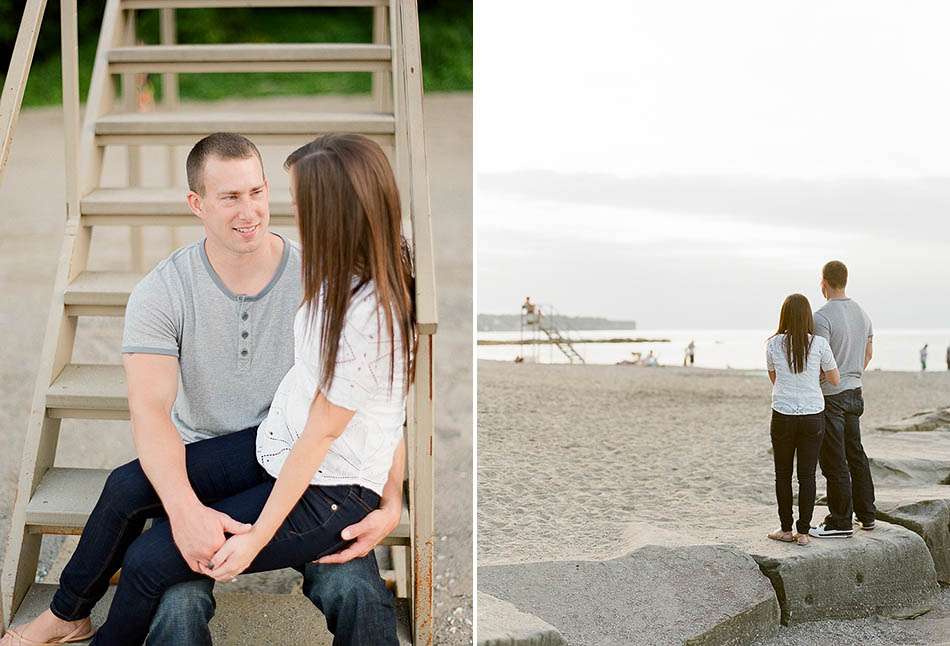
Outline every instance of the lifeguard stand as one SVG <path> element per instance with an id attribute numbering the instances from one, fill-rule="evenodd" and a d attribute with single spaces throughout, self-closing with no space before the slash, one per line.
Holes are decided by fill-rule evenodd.
<path id="1" fill-rule="evenodd" d="M 563 333 L 560 326 L 565 326 L 564 320 L 551 305 L 544 305 L 533 303 L 528 296 L 521 308 L 520 326 L 521 336 L 521 358 L 526 361 L 537 362 L 541 346 L 547 343 L 553 344 L 571 363 L 585 363 L 583 358 L 574 347 L 569 336 Z M 530 359 L 526 351 L 525 345 L 530 349 Z"/>

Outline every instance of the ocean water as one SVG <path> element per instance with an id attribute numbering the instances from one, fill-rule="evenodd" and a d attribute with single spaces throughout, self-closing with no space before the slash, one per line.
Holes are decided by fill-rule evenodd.
<path id="1" fill-rule="evenodd" d="M 588 364 L 613 364 L 631 358 L 631 352 L 641 352 L 644 357 L 653 349 L 661 365 L 682 366 L 686 347 L 692 339 L 695 344 L 695 366 L 709 368 L 765 369 L 765 342 L 774 330 L 703 330 L 639 329 L 635 330 L 622 330 L 572 331 L 573 338 L 596 339 L 627 338 L 670 339 L 666 342 L 575 344 L 575 348 Z M 919 350 L 925 343 L 929 344 L 927 371 L 947 371 L 946 354 L 950 339 L 950 329 L 899 330 L 875 330 L 874 343 L 874 355 L 868 370 L 920 371 Z M 568 359 L 553 345 L 518 345 L 505 346 L 478 346 L 478 359 L 511 361 L 523 353 L 527 360 L 545 363 L 568 363 Z M 478 332 L 478 339 L 521 340 L 520 332 Z"/>

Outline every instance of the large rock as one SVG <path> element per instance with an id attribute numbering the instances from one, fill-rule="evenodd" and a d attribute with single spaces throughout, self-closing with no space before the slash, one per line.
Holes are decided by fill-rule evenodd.
<path id="1" fill-rule="evenodd" d="M 806 547 L 762 539 L 747 548 L 774 585 L 781 608 L 782 623 L 786 625 L 815 620 L 858 618 L 880 613 L 896 613 L 928 607 L 938 589 L 934 564 L 924 540 L 909 529 L 879 521 L 875 530 L 870 532 L 857 531 L 851 539 L 815 539 Z"/>
<path id="2" fill-rule="evenodd" d="M 670 548 L 650 545 L 636 550 L 625 556 L 605 561 L 565 561 L 481 567 L 478 573 L 479 594 L 487 593 L 511 602 L 520 610 L 535 616 L 557 628 L 570 644 L 625 645 L 676 645 L 709 646 L 723 644 L 745 644 L 772 634 L 778 629 L 779 606 L 772 586 L 749 556 L 734 548 L 722 545 L 702 545 Z"/>
<path id="3" fill-rule="evenodd" d="M 866 435 L 863 443 L 870 462 L 872 476 L 876 485 L 895 486 L 912 486 L 942 484 L 950 484 L 950 432 L 941 432 L 901 433 L 875 433 Z"/>
<path id="4" fill-rule="evenodd" d="M 906 528 L 921 536 L 930 552 L 935 568 L 938 581 L 944 584 L 950 584 L 950 487 L 944 486 L 944 491 L 932 491 L 938 487 L 932 487 L 925 490 L 879 490 L 877 497 L 877 518 Z"/>
<path id="5" fill-rule="evenodd" d="M 877 427 L 879 430 L 887 432 L 928 432 L 940 430 L 950 430 L 950 408 L 931 411 L 926 411 L 918 413 L 911 417 L 897 422 Z"/>
<path id="6" fill-rule="evenodd" d="M 520 611 L 513 605 L 480 591 L 478 595 L 478 646 L 567 646 L 568 642 L 563 637 L 555 628 L 538 618 Z"/>

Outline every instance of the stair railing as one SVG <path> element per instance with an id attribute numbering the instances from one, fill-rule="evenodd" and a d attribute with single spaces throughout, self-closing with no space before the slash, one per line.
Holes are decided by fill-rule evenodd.
<path id="1" fill-rule="evenodd" d="M 79 166 L 80 106 L 78 64 L 78 29 L 76 0 L 60 0 L 62 77 L 63 97 L 66 195 L 66 237 L 69 238 L 69 226 L 79 222 Z M 45 0 L 27 0 L 0 100 L 0 183 L 7 164 L 39 33 L 47 4 Z M 48 349 L 50 334 L 62 323 L 57 316 L 56 302 L 54 298 L 37 380 L 38 386 L 41 381 L 49 382 L 62 367 L 71 351 L 71 340 Z M 0 588 L 0 634 L 5 633 L 7 616 L 13 610 L 6 607 L 8 591 Z M 33 473 L 20 475 L 31 479 L 32 489 L 42 474 L 44 465 L 41 460 Z M 25 450 L 33 449 L 36 454 L 44 453 L 27 437 Z M 69 268 L 61 268 L 57 272 L 57 281 L 63 280 L 59 275 Z M 39 433 L 27 434 L 38 438 Z M 13 590 L 13 596 L 17 597 L 18 590 Z M 19 599 L 13 598 L 14 608 Z M 42 456 L 48 458 L 47 462 L 51 462 L 52 456 Z M 42 392 L 38 387 L 33 392 Z"/>
<path id="2" fill-rule="evenodd" d="M 46 0 L 28 0 L 24 10 L 4 84 L 0 106 L 0 183 L 2 180 L 8 159 L 34 53 L 46 6 Z"/>

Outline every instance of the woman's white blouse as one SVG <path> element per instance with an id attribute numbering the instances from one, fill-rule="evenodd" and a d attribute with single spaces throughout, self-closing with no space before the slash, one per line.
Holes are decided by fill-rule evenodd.
<path id="1" fill-rule="evenodd" d="M 390 387 L 390 357 L 393 349 L 383 315 L 378 306 L 375 290 L 371 282 L 352 297 L 340 339 L 333 379 L 325 395 L 330 403 L 356 412 L 340 437 L 333 442 L 325 459 L 310 484 L 331 485 L 357 484 L 369 488 L 381 496 L 405 422 L 404 371 L 400 336 L 396 335 L 394 378 Z M 318 309 L 311 327 L 306 306 L 299 308 L 294 321 L 294 364 L 277 388 L 269 413 L 257 432 L 257 460 L 272 477 L 277 477 L 294 444 L 303 432 L 322 369 L 320 354 L 320 323 L 323 309 Z"/>
<path id="2" fill-rule="evenodd" d="M 775 371 L 776 377 L 772 392 L 772 409 L 780 413 L 791 415 L 802 415 L 818 413 L 824 411 L 824 399 L 819 383 L 820 370 L 829 371 L 838 367 L 827 339 L 820 336 L 812 336 L 804 370 L 800 373 L 793 373 L 789 365 L 784 343 L 785 335 L 779 334 L 770 338 L 767 343 L 767 367 L 769 371 Z"/>

